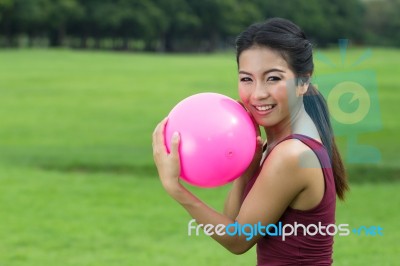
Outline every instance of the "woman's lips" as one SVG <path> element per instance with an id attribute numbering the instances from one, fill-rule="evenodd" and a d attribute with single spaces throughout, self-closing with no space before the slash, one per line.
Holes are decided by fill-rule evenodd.
<path id="1" fill-rule="evenodd" d="M 253 105 L 253 106 L 257 113 L 265 115 L 266 114 L 270 113 L 276 106 L 276 104 L 266 104 L 264 105 Z"/>

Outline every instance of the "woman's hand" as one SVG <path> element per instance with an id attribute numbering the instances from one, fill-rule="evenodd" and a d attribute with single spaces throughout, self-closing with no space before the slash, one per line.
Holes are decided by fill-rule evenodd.
<path id="1" fill-rule="evenodd" d="M 172 138 L 171 143 L 170 153 L 168 153 L 165 145 L 164 136 L 164 132 L 166 124 L 168 119 L 166 117 L 158 124 L 153 133 L 153 157 L 158 171 L 159 177 L 164 188 L 171 196 L 179 191 L 182 187 L 179 181 L 180 173 L 180 166 L 179 147 L 180 137 L 178 132 L 174 133 Z"/>

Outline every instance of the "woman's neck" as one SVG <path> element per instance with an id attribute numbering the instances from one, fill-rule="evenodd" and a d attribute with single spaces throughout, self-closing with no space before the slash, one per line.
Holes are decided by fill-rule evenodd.
<path id="1" fill-rule="evenodd" d="M 311 118 L 306 111 L 303 104 L 297 112 L 292 115 L 287 119 L 282 121 L 278 124 L 272 127 L 264 128 L 266 133 L 267 139 L 269 146 L 273 146 L 274 144 L 278 142 L 282 139 L 292 134 L 300 134 L 305 135 L 320 141 L 320 137 L 317 129 L 314 123 Z"/>

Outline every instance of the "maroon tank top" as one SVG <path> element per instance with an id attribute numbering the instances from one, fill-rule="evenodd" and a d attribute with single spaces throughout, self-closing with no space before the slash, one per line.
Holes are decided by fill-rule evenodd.
<path id="1" fill-rule="evenodd" d="M 297 236 L 286 236 L 284 242 L 281 236 L 266 236 L 260 239 L 257 243 L 257 265 L 261 266 L 292 265 L 331 265 L 333 261 L 332 258 L 333 236 L 320 234 L 304 236 L 304 231 L 302 227 L 297 227 Z M 336 194 L 334 179 L 329 156 L 323 145 L 317 141 L 307 136 L 296 134 L 292 134 L 279 142 L 289 139 L 297 139 L 301 141 L 311 149 L 317 156 L 322 169 L 325 182 L 325 188 L 323 197 L 319 204 L 313 208 L 305 211 L 293 209 L 288 207 L 275 225 L 279 226 L 279 221 L 282 225 L 289 224 L 294 225 L 295 223 L 304 225 L 306 228 L 311 224 L 325 226 L 335 223 Z M 257 178 L 257 173 L 247 184 L 243 197 L 243 201 L 251 189 Z M 311 226 L 309 231 L 313 233 L 315 227 Z M 334 229 L 328 230 L 333 233 Z"/>

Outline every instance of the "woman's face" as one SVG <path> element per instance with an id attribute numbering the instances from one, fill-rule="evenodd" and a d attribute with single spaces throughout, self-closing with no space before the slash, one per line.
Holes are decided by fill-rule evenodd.
<path id="1" fill-rule="evenodd" d="M 302 100 L 295 96 L 300 94 L 295 85 L 295 75 L 286 62 L 278 52 L 267 47 L 259 46 L 254 46 L 249 49 L 243 51 L 239 58 L 239 76 L 238 83 L 239 95 L 244 105 L 251 113 L 259 125 L 268 128 L 285 122 L 290 123 L 290 119 L 302 104 Z"/>

